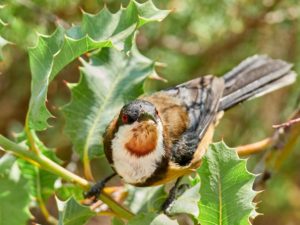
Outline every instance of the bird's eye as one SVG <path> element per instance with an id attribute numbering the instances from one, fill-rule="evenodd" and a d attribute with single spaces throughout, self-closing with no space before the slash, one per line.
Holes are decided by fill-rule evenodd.
<path id="1" fill-rule="evenodd" d="M 128 123 L 128 115 L 123 114 L 122 117 L 122 121 L 124 124 Z"/>
<path id="2" fill-rule="evenodd" d="M 155 109 L 156 115 L 158 115 L 159 114 L 157 109 Z"/>

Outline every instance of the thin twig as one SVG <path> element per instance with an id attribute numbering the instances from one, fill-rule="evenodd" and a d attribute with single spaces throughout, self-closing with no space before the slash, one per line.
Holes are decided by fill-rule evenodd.
<path id="1" fill-rule="evenodd" d="M 267 180 L 275 173 L 279 171 L 283 163 L 292 152 L 295 148 L 296 145 L 300 138 L 300 123 L 296 122 L 297 123 L 290 123 L 289 126 L 281 126 L 274 132 L 271 145 L 265 153 L 262 162 L 264 170 L 262 171 L 262 175 L 256 180 L 255 185 L 256 188 L 265 186 Z M 294 114 L 289 121 L 296 120 L 300 115 L 300 108 Z"/>
<path id="2" fill-rule="evenodd" d="M 296 123 L 299 123 L 300 121 L 300 116 L 299 118 L 293 119 L 290 120 L 284 123 L 276 125 L 271 126 L 276 129 L 284 127 L 283 128 L 291 127 L 290 126 Z"/>

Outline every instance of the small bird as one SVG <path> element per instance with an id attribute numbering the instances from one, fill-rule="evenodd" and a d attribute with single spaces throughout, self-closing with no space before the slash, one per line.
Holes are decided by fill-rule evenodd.
<path id="1" fill-rule="evenodd" d="M 224 112 L 237 104 L 249 99 L 262 95 L 293 83 L 296 78 L 296 73 L 291 70 L 292 65 L 282 60 L 276 60 L 264 55 L 255 55 L 244 60 L 236 67 L 222 77 L 217 77 L 210 75 L 200 77 L 174 87 L 154 93 L 148 96 L 144 96 L 123 106 L 120 112 L 109 124 L 104 135 L 104 147 L 106 156 L 114 171 L 127 183 L 137 186 L 148 186 L 164 184 L 173 180 L 178 179 L 168 198 L 163 206 L 163 210 L 166 210 L 174 197 L 180 178 L 195 171 L 201 164 L 201 160 L 213 138 L 214 130 Z M 115 173 L 94 186 L 85 196 L 89 197 L 99 195 L 105 184 Z"/>

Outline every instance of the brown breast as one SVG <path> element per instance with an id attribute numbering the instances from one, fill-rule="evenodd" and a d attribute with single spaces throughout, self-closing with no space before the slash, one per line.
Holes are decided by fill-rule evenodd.
<path id="1" fill-rule="evenodd" d="M 142 156 L 146 155 L 150 153 L 156 148 L 158 135 L 157 131 L 156 124 L 153 123 L 148 121 L 144 121 L 146 122 L 141 122 L 138 126 L 132 129 L 132 135 L 128 142 L 125 144 L 125 148 L 132 154 L 136 155 L 137 156 Z"/>

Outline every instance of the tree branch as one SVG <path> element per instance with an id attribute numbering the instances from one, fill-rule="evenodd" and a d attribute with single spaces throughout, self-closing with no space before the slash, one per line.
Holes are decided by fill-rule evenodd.
<path id="1" fill-rule="evenodd" d="M 262 140 L 257 142 L 241 146 L 239 146 L 235 148 L 239 156 L 246 156 L 262 152 L 263 151 L 268 147 L 270 147 L 272 144 L 273 143 L 272 138 L 266 138 Z"/>
<path id="2" fill-rule="evenodd" d="M 260 187 L 264 186 L 267 180 L 275 173 L 279 171 L 283 163 L 287 158 L 291 154 L 300 138 L 300 123 L 298 123 L 298 119 L 300 116 L 300 107 L 287 122 L 277 128 L 271 137 L 265 139 L 261 141 L 256 143 L 238 147 L 236 148 L 239 155 L 242 156 L 248 155 L 260 152 L 264 152 L 263 160 L 263 166 L 264 170 L 255 183 L 254 187 Z M 262 165 L 260 164 L 257 166 L 261 167 Z"/>

